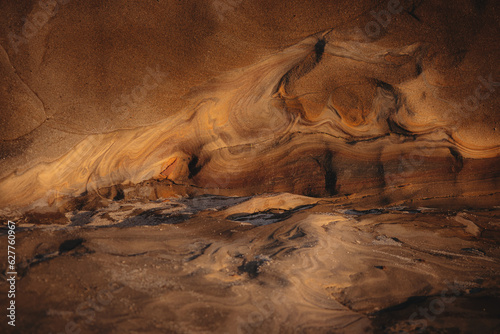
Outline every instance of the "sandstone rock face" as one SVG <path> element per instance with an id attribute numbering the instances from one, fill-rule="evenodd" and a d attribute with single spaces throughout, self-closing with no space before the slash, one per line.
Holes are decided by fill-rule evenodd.
<path id="1" fill-rule="evenodd" d="M 9 1 L 2 3 L 2 44 L 2 122 L 0 202 L 6 208 L 51 204 L 54 200 L 118 184 L 129 184 L 155 178 L 182 185 L 230 190 L 237 195 L 284 191 L 313 196 L 328 196 L 354 193 L 366 189 L 379 189 L 388 202 L 412 198 L 480 196 L 490 203 L 497 189 L 499 144 L 498 120 L 498 5 L 480 1 L 446 2 L 438 4 L 391 0 L 386 3 L 310 1 L 283 5 L 270 1 L 228 3 L 221 1 L 145 2 L 117 1 L 104 5 L 96 1 L 29 2 L 21 4 Z"/>
<path id="2" fill-rule="evenodd" d="M 7 226 L 16 225 L 17 333 L 381 333 L 499 333 L 500 239 L 500 144 L 499 1 L 487 0 L 284 1 L 270 0 L 39 0 L 2 0 L 0 8 L 0 251 L 9 246 Z M 9 265 L 1 262 L 0 294 L 7 295 Z M 0 322 L 0 333 L 12 331 L 6 321 Z"/>

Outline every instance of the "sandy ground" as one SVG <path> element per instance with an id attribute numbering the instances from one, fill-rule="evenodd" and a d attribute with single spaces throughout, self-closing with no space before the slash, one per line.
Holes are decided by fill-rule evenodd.
<path id="1" fill-rule="evenodd" d="M 343 202 L 286 194 L 275 194 L 242 198 L 204 195 L 192 198 L 175 198 L 153 201 L 135 200 L 115 200 L 108 206 L 90 211 L 74 211 L 66 214 L 66 223 L 41 225 L 19 220 L 17 230 L 17 320 L 14 332 L 3 321 L 0 326 L 12 333 L 343 333 L 411 333 L 419 331 L 427 333 L 497 333 L 500 329 L 499 311 L 500 231 L 499 209 L 453 210 L 400 207 L 366 209 L 366 203 Z M 3 300 L 9 287 L 2 278 L 0 288 Z M 0 248 L 6 249 L 6 238 L 1 237 Z M 2 262 L 2 274 L 7 269 Z"/>

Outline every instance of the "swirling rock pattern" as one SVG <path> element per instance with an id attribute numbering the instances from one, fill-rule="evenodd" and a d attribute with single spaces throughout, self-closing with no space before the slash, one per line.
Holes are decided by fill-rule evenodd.
<path id="1" fill-rule="evenodd" d="M 66 326 L 83 332 L 200 333 L 394 333 L 423 331 L 468 333 L 477 332 L 489 333 L 499 329 L 498 296 L 500 262 L 498 209 L 468 212 L 424 208 L 412 209 L 403 207 L 364 210 L 362 206 L 371 204 L 365 199 L 352 203 L 286 194 L 278 194 L 248 198 L 205 196 L 164 201 L 120 200 L 107 207 L 90 211 L 77 211 L 67 214 L 65 225 L 42 226 L 19 221 L 18 247 L 18 309 L 22 318 L 16 330 L 40 333 L 65 331 Z M 5 238 L 1 238 L 0 245 L 5 246 Z"/>
<path id="2" fill-rule="evenodd" d="M 499 242 L 498 225 L 500 142 L 498 47 L 500 7 L 497 2 L 476 0 L 430 2 L 417 0 L 359 1 L 188 0 L 132 1 L 6 1 L 0 6 L 0 122 L 0 217 L 18 221 L 19 332 L 200 333 L 315 333 L 486 332 L 498 331 Z M 6 280 L 0 280 L 0 291 L 7 290 Z M 7 248 L 2 234 L 0 248 Z"/>
<path id="3" fill-rule="evenodd" d="M 0 200 L 3 207 L 14 208 L 51 204 L 63 198 L 119 184 L 133 184 L 150 179 L 165 179 L 178 185 L 227 189 L 238 195 L 285 191 L 312 196 L 325 196 L 354 193 L 364 189 L 379 189 L 388 203 L 411 198 L 443 197 L 443 187 L 447 196 L 478 197 L 490 204 L 499 198 L 496 189 L 499 156 L 497 73 L 498 50 L 493 45 L 498 32 L 496 5 L 408 3 L 375 5 L 365 1 L 355 6 L 309 1 L 305 12 L 298 4 L 285 7 L 272 3 L 242 3 L 221 19 L 211 1 L 180 4 L 152 2 L 137 4 L 125 2 L 108 6 L 76 2 L 60 3 L 51 19 L 20 43 L 15 37 L 23 37 L 27 24 L 40 14 L 40 4 L 25 5 L 3 4 L 13 14 L 4 20 L 6 38 L 2 46 L 2 67 L 5 74 L 4 86 L 14 93 L 1 99 L 4 105 Z M 449 18 L 466 16 L 467 29 L 450 25 Z M 420 192 L 424 185 L 443 181 L 446 186 Z M 96 22 L 86 19 L 94 14 L 106 20 Z M 282 19 L 265 24 L 278 11 Z M 370 32 L 377 24 L 380 32 L 375 36 Z"/>

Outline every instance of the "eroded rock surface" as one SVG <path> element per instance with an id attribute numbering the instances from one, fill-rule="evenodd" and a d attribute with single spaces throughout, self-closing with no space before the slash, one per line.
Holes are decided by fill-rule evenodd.
<path id="1" fill-rule="evenodd" d="M 465 211 L 401 207 L 365 209 L 363 201 L 342 203 L 287 194 L 246 198 L 204 196 L 156 201 L 117 201 L 110 206 L 94 210 L 68 213 L 66 223 L 43 225 L 20 221 L 18 227 L 18 291 L 19 333 L 30 331 L 38 333 L 61 332 L 69 322 L 84 332 L 201 333 L 279 333 L 396 333 L 421 331 L 446 333 L 491 333 L 500 329 L 498 308 L 500 259 L 499 246 L 499 210 Z M 5 247 L 6 239 L 1 238 L 0 246 Z M 7 289 L 3 279 L 0 288 Z"/>
<path id="2" fill-rule="evenodd" d="M 241 2 L 231 10 L 219 10 L 222 0 L 179 3 L 168 1 L 136 3 L 124 0 L 112 4 L 72 1 L 57 6 L 48 22 L 20 41 L 27 24 L 41 15 L 39 2 L 20 4 L 4 1 L 2 12 L 11 13 L 3 18 L 2 67 L 5 73 L 2 122 L 3 130 L 0 190 L 1 206 L 14 208 L 46 204 L 99 188 L 163 178 L 187 186 L 231 189 L 235 196 L 284 191 L 313 196 L 325 196 L 354 193 L 366 188 L 399 191 L 386 202 L 412 197 L 451 196 L 478 197 L 491 204 L 497 198 L 499 145 L 498 118 L 498 7 L 496 3 L 448 2 L 438 4 L 410 1 L 385 3 L 309 1 L 305 3 Z"/>
<path id="3" fill-rule="evenodd" d="M 0 332 L 179 333 L 499 333 L 499 166 L 500 161 L 498 44 L 500 7 L 496 1 L 325 1 L 217 0 L 0 1 L 0 218 L 17 221 L 17 327 L 0 322 Z M 1 262 L 0 294 L 6 296 L 7 265 Z M 4 224 L 0 230 L 0 249 L 8 247 Z"/>

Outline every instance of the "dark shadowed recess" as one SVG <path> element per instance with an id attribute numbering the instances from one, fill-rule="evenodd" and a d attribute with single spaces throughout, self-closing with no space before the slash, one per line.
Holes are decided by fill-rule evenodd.
<path id="1" fill-rule="evenodd" d="M 455 295 L 450 291 L 443 295 L 425 296 L 413 296 L 403 303 L 379 311 L 371 314 L 375 334 L 400 333 L 500 333 L 500 326 L 497 321 L 500 317 L 500 302 L 499 291 L 490 291 L 479 289 L 472 289 L 468 292 Z M 459 319 L 463 319 L 464 323 L 474 323 L 474 327 L 464 331 L 463 323 Z M 476 322 L 472 319 L 482 319 Z"/>
<path id="2" fill-rule="evenodd" d="M 165 203 L 160 200 L 156 201 L 158 205 L 157 207 L 145 210 L 137 208 L 130 213 L 128 217 L 121 221 L 117 221 L 109 216 L 106 209 L 79 212 L 71 218 L 71 226 L 84 226 L 90 224 L 95 217 L 99 216 L 110 221 L 110 225 L 100 225 L 100 227 L 122 227 L 145 226 L 154 226 L 164 224 L 178 224 L 190 219 L 198 213 L 205 210 L 214 211 L 222 210 L 228 207 L 233 206 L 248 200 L 251 197 L 229 197 L 214 195 L 202 195 L 197 197 L 179 199 L 171 203 Z M 179 209 L 174 212 L 167 212 L 173 208 Z M 128 205 L 122 205 L 124 209 Z M 127 201 L 121 201 L 125 204 Z M 121 207 L 118 211 L 123 210 Z"/>
<path id="3" fill-rule="evenodd" d="M 279 210 L 277 211 L 272 209 L 262 212 L 258 212 L 250 214 L 236 214 L 228 216 L 226 219 L 239 222 L 247 222 L 253 224 L 251 225 L 260 226 L 267 225 L 286 220 L 290 217 L 295 213 L 299 211 L 308 209 L 314 207 L 314 205 L 303 205 L 290 210 Z"/>

